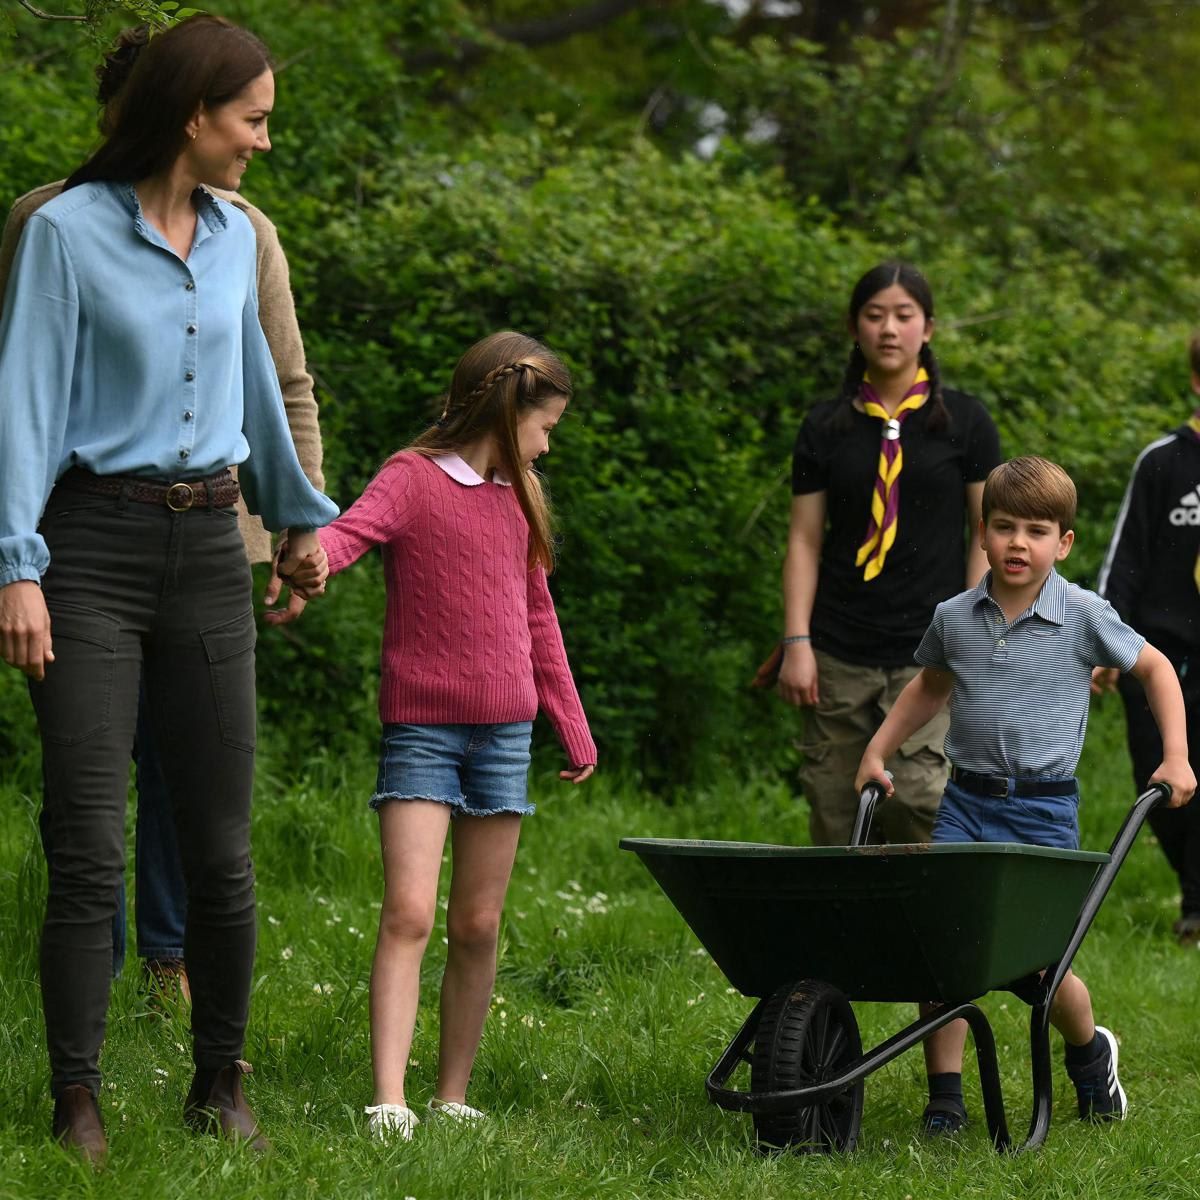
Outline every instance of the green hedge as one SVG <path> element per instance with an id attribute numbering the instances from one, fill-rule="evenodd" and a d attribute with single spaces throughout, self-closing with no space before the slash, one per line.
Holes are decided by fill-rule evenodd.
<path id="1" fill-rule="evenodd" d="M 573 367 L 578 395 L 544 466 L 562 530 L 561 560 L 553 584 L 566 639 L 605 761 L 657 786 L 686 786 L 731 763 L 741 772 L 790 764 L 795 715 L 745 684 L 779 630 L 779 576 L 789 502 L 787 479 L 791 444 L 805 409 L 836 386 L 846 353 L 843 310 L 852 281 L 879 258 L 902 253 L 923 266 L 939 297 L 937 348 L 948 380 L 982 397 L 998 420 L 1006 453 L 1041 452 L 1062 461 L 1080 485 L 1079 541 L 1067 571 L 1084 582 L 1094 577 L 1129 467 L 1139 447 L 1188 411 L 1183 341 L 1200 297 L 1184 269 L 1197 250 L 1190 212 L 1164 203 L 1133 210 L 1116 195 L 1028 195 L 951 133 L 933 143 L 941 170 L 912 174 L 852 216 L 809 198 L 750 146 L 729 145 L 714 161 L 669 156 L 643 140 L 597 148 L 546 119 L 518 130 L 450 139 L 382 45 L 393 30 L 348 29 L 327 5 L 288 19 L 260 2 L 241 5 L 289 61 L 283 73 L 275 155 L 255 164 L 248 188 L 283 231 L 312 369 L 319 383 L 331 494 L 348 504 L 383 458 L 424 425 L 460 351 L 494 328 L 515 327 L 545 338 Z M 383 583 L 377 562 L 350 570 L 296 627 L 261 638 L 260 675 L 266 721 L 293 745 L 359 753 L 371 739 Z M 0 72 L 0 192 L 10 196 L 69 169 L 93 138 L 93 108 L 70 62 Z M 28 726 L 0 705 L 0 754 L 27 750 Z M 17 696 L 20 681 L 5 680 L 0 701 Z"/>

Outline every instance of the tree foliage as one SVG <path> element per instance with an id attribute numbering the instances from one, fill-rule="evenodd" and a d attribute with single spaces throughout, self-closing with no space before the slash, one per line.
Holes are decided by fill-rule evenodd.
<path id="1" fill-rule="evenodd" d="M 723 762 L 768 767 L 788 762 L 794 715 L 744 686 L 779 630 L 778 574 L 787 518 L 789 450 L 804 410 L 833 389 L 844 364 L 843 310 L 852 280 L 879 258 L 902 254 L 923 266 L 938 296 L 937 346 L 947 379 L 981 397 L 998 419 L 1006 452 L 1042 452 L 1063 462 L 1080 484 L 1080 539 L 1067 567 L 1084 582 L 1095 573 L 1130 463 L 1141 445 L 1186 413 L 1184 338 L 1200 306 L 1191 266 L 1199 249 L 1191 208 L 1196 173 L 1171 114 L 1186 110 L 1200 32 L 1195 5 L 1143 6 L 1068 3 L 725 4 L 701 0 L 574 6 L 596 19 L 586 31 L 553 24 L 563 8 L 538 0 L 324 3 L 242 0 L 221 10 L 264 35 L 280 62 L 274 155 L 254 165 L 246 191 L 281 227 L 313 371 L 319 382 L 331 493 L 348 503 L 383 458 L 423 426 L 458 354 L 479 335 L 509 325 L 545 337 L 573 366 L 578 394 L 545 468 L 563 532 L 554 586 L 567 641 L 605 758 L 659 784 L 687 784 Z M 366 563 L 343 576 L 289 633 L 263 636 L 260 675 L 269 719 L 316 726 L 326 744 L 369 740 L 383 591 L 378 568 Z M 72 169 L 96 135 L 85 44 L 76 32 L 27 19 L 0 76 L 0 190 L 10 196 Z"/>

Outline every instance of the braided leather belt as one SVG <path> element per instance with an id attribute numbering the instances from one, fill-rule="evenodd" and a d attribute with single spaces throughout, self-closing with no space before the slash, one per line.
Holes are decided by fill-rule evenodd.
<path id="1" fill-rule="evenodd" d="M 196 507 L 224 508 L 234 504 L 240 495 L 239 485 L 228 469 L 204 479 L 173 483 L 148 478 L 98 475 L 75 466 L 63 474 L 57 484 L 72 491 L 126 498 L 134 501 L 165 506 L 178 513 Z"/>

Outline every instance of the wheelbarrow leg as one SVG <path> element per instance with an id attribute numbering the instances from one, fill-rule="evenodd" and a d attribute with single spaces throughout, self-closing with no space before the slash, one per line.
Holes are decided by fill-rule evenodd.
<path id="1" fill-rule="evenodd" d="M 996 1150 L 1000 1152 L 1008 1151 L 1011 1147 L 1011 1140 L 1007 1126 L 994 1034 L 983 1012 L 974 1004 L 961 1006 L 961 1014 L 968 1022 L 975 1047 L 984 1109 L 989 1135 Z"/>
<path id="2" fill-rule="evenodd" d="M 1082 905 L 1066 949 L 1059 961 L 1048 967 L 1043 977 L 1043 985 L 1032 1007 L 1030 1022 L 1030 1039 L 1033 1092 L 1033 1110 L 1027 1140 L 1015 1150 L 1021 1152 L 1038 1148 L 1046 1139 L 1051 1118 L 1053 1083 L 1049 1034 L 1051 1006 L 1081 944 L 1137 837 L 1142 825 L 1152 809 L 1170 800 L 1170 787 L 1157 782 L 1137 798 L 1111 845 L 1109 862 L 1101 867 Z"/>

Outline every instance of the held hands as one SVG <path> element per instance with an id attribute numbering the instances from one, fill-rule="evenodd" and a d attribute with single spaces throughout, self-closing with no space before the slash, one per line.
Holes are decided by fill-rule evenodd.
<path id="1" fill-rule="evenodd" d="M 860 795 L 869 783 L 876 783 L 882 788 L 885 795 L 889 797 L 895 793 L 890 773 L 886 771 L 883 758 L 869 746 L 862 757 L 855 779 L 855 791 Z"/>
<path id="2" fill-rule="evenodd" d="M 0 588 L 0 655 L 7 664 L 18 669 L 40 683 L 44 678 L 46 664 L 53 662 L 50 618 L 40 586 L 35 582 L 26 580 L 12 583 Z"/>
<path id="3" fill-rule="evenodd" d="M 272 574 L 264 594 L 264 601 L 268 608 L 277 602 L 283 585 L 288 584 L 290 594 L 286 609 L 269 611 L 263 617 L 268 623 L 278 625 L 289 623 L 300 616 L 310 598 L 324 593 L 328 572 L 328 560 L 315 532 L 289 533 L 280 543 L 275 555 Z"/>
<path id="4" fill-rule="evenodd" d="M 580 784 L 589 778 L 593 773 L 595 768 L 593 763 L 588 765 L 573 767 L 559 772 L 560 779 L 571 782 L 574 784 Z"/>
<path id="5" fill-rule="evenodd" d="M 778 677 L 778 693 L 784 701 L 795 706 L 816 706 L 819 701 L 819 685 L 817 664 L 810 642 L 805 641 L 784 646 L 782 661 Z"/>
<path id="6" fill-rule="evenodd" d="M 1176 808 L 1184 806 L 1190 801 L 1196 789 L 1197 781 L 1195 775 L 1187 758 L 1165 758 L 1150 778 L 1149 783 L 1165 783 L 1171 787 L 1171 796 L 1167 807 Z"/>

